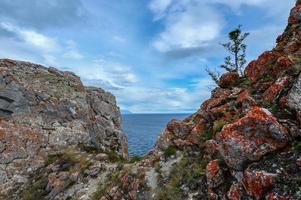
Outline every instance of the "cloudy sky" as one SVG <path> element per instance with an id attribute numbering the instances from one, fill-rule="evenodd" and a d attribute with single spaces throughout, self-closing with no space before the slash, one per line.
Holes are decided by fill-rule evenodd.
<path id="1" fill-rule="evenodd" d="M 152 112 L 191 112 L 197 109 L 203 100 L 209 97 L 211 89 L 214 85 L 204 70 L 206 66 L 213 69 L 221 64 L 225 55 L 223 50 L 219 43 L 225 42 L 227 33 L 238 25 L 243 25 L 243 30 L 252 33 L 248 39 L 248 60 L 254 59 L 263 51 L 273 47 L 276 37 L 284 30 L 289 12 L 296 0 L 137 0 L 4 0 L 0 0 L 0 57 L 30 61 L 74 72 L 79 75 L 86 85 L 99 86 L 113 93 L 116 97 L 121 109 L 139 113 Z"/>

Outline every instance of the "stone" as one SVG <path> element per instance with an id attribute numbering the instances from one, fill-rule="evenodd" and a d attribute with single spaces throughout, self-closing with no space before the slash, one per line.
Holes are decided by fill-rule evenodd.
<path id="1" fill-rule="evenodd" d="M 275 79 L 279 74 L 279 73 L 292 67 L 293 63 L 289 58 L 276 51 L 267 51 L 258 57 L 258 59 L 249 63 L 249 64 L 246 68 L 245 73 L 247 77 L 248 78 L 252 81 L 255 82 L 255 81 L 264 79 L 269 77 L 273 79 Z"/>
<path id="2" fill-rule="evenodd" d="M 17 184 L 18 180 L 27 180 L 28 177 L 44 165 L 49 153 L 53 151 L 62 151 L 73 146 L 78 146 L 92 148 L 101 151 L 115 151 L 119 156 L 127 157 L 127 139 L 121 128 L 121 117 L 119 108 L 113 95 L 99 88 L 91 87 L 85 87 L 82 83 L 79 77 L 71 72 L 65 72 L 52 68 L 47 68 L 43 66 L 31 63 L 6 59 L 0 59 L 0 164 L 4 165 L 5 173 L 1 173 L 0 194 L 8 183 L 11 190 L 15 190 L 21 184 L 27 185 L 24 183 Z M 49 175 L 49 187 L 56 191 L 49 196 L 56 195 L 65 189 L 66 184 L 62 179 L 63 175 L 59 167 L 52 166 L 56 171 Z M 91 176 L 94 176 L 100 171 L 96 168 L 91 170 Z M 75 179 L 72 173 L 70 176 Z M 10 177 L 19 177 L 13 179 Z"/>
<path id="3" fill-rule="evenodd" d="M 241 200 L 241 199 L 243 195 L 242 189 L 240 185 L 237 183 L 233 183 L 235 184 L 232 184 L 228 192 L 227 193 L 227 198 L 230 200 Z"/>
<path id="4" fill-rule="evenodd" d="M 267 110 L 259 107 L 255 107 L 247 113 L 246 116 L 238 120 L 231 124 L 225 126 L 222 131 L 217 134 L 218 148 L 219 152 L 229 167 L 239 170 L 241 170 L 246 163 L 250 161 L 254 161 L 260 159 L 264 155 L 268 153 L 284 147 L 290 139 L 287 129 L 277 122 L 276 118 Z"/>
<path id="5" fill-rule="evenodd" d="M 219 165 L 218 160 L 213 160 L 209 162 L 206 167 L 206 175 L 208 188 L 215 188 L 219 186 L 224 180 L 224 177 L 223 172 Z"/>
<path id="6" fill-rule="evenodd" d="M 289 24 L 296 24 L 300 22 L 301 22 L 301 5 L 299 4 L 297 4 L 291 11 L 288 21 Z"/>
<path id="7" fill-rule="evenodd" d="M 218 152 L 217 149 L 218 145 L 216 141 L 212 139 L 211 140 L 207 140 L 205 143 L 205 146 L 204 151 L 208 158 L 213 158 L 214 155 Z"/>
<path id="8" fill-rule="evenodd" d="M 238 73 L 234 71 L 232 72 L 228 72 L 222 75 L 219 80 L 218 82 L 218 86 L 220 86 L 222 88 L 231 88 L 237 85 L 240 81 L 240 77 Z"/>
<path id="9" fill-rule="evenodd" d="M 290 197 L 286 197 L 276 194 L 278 193 L 272 192 L 270 193 L 267 195 L 266 195 L 265 199 L 268 200 L 291 200 L 291 198 Z"/>
<path id="10" fill-rule="evenodd" d="M 293 85 L 291 89 L 288 94 L 287 99 L 287 104 L 289 108 L 295 111 L 296 111 L 299 122 L 301 122 L 301 94 L 301 73 Z"/>
<path id="11" fill-rule="evenodd" d="M 278 176 L 276 174 L 268 173 L 264 171 L 254 171 L 247 169 L 244 171 L 243 184 L 243 185 L 247 193 L 251 196 L 258 200 L 264 197 L 265 194 L 268 189 L 274 184 L 276 176 Z"/>
<path id="12" fill-rule="evenodd" d="M 272 103 L 276 101 L 278 96 L 280 93 L 282 91 L 289 85 L 291 78 L 287 76 L 283 77 L 282 77 L 276 80 L 277 81 L 273 84 L 264 92 L 263 97 L 266 102 Z"/>
<path id="13" fill-rule="evenodd" d="M 100 153 L 96 155 L 95 158 L 96 160 L 100 161 L 104 161 L 108 159 L 108 155 L 103 153 Z"/>

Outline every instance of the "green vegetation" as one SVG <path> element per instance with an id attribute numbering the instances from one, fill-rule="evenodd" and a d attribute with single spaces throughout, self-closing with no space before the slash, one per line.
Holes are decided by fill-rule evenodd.
<path id="1" fill-rule="evenodd" d="M 176 154 L 177 149 L 176 146 L 172 145 L 171 145 L 166 148 L 168 149 L 165 149 L 164 154 L 164 156 L 166 159 Z"/>
<path id="2" fill-rule="evenodd" d="M 123 157 L 119 155 L 114 151 L 109 151 L 111 152 L 106 152 L 106 153 L 108 156 L 108 160 L 113 163 L 125 163 L 127 160 Z"/>
<path id="3" fill-rule="evenodd" d="M 215 134 L 221 131 L 223 127 L 227 124 L 229 123 L 223 119 L 216 121 L 214 121 L 213 128 L 213 133 Z"/>
<path id="4" fill-rule="evenodd" d="M 174 165 L 167 180 L 162 180 L 162 176 L 159 180 L 160 189 L 157 192 L 157 198 L 155 199 L 162 200 L 170 200 L 185 199 L 186 195 L 183 189 L 183 185 L 187 186 L 191 190 L 198 190 L 198 188 L 202 186 L 201 180 L 205 177 L 205 169 L 207 164 L 207 160 L 206 160 L 201 157 L 190 155 L 185 155 L 180 162 Z M 160 171 L 161 170 L 155 170 Z"/>
<path id="5" fill-rule="evenodd" d="M 59 153 L 49 154 L 46 159 L 45 166 L 41 168 L 30 177 L 29 182 L 27 186 L 24 190 L 22 194 L 23 199 L 26 200 L 44 199 L 48 195 L 49 191 L 45 191 L 48 184 L 48 179 L 47 175 L 51 172 L 46 167 L 54 163 L 60 167 L 59 171 L 79 172 L 83 174 L 86 169 L 88 169 L 90 164 L 89 160 L 85 154 L 81 154 L 76 150 L 71 148 Z M 68 188 L 75 183 L 71 180 L 69 180 L 65 183 Z"/>
<path id="6" fill-rule="evenodd" d="M 96 192 L 93 193 L 90 197 L 91 200 L 98 200 L 102 197 L 105 196 L 112 187 L 117 187 L 122 191 L 122 195 L 124 199 L 131 199 L 129 195 L 129 191 L 130 192 L 132 188 L 130 186 L 131 182 L 135 179 L 139 179 L 139 188 L 138 192 L 141 191 L 148 191 L 149 189 L 145 181 L 144 182 L 145 176 L 145 175 L 146 174 L 137 172 L 138 173 L 131 173 L 131 169 L 129 168 L 120 167 L 116 172 L 109 173 L 106 178 L 105 182 L 101 181 L 98 186 Z M 129 182 L 124 185 L 123 184 L 121 180 L 121 178 L 126 174 L 129 178 Z"/>
<path id="7" fill-rule="evenodd" d="M 143 156 L 139 156 L 135 155 L 137 156 L 130 157 L 129 162 L 132 163 L 138 162 L 142 160 L 143 160 L 144 157 Z"/>
<path id="8" fill-rule="evenodd" d="M 26 189 L 24 191 L 22 196 L 24 200 L 37 200 L 35 199 L 43 200 L 48 193 L 45 189 L 48 183 L 48 180 L 46 175 L 45 177 L 46 172 L 46 168 L 42 168 L 38 170 L 37 171 L 30 179 L 30 182 Z"/>
<path id="9" fill-rule="evenodd" d="M 233 71 L 238 72 L 241 76 L 245 75 L 242 73 L 246 63 L 247 63 L 246 58 L 246 48 L 247 48 L 246 44 L 244 44 L 245 39 L 249 36 L 249 33 L 243 33 L 241 29 L 241 25 L 238 26 L 238 27 L 233 30 L 228 34 L 229 42 L 221 44 L 229 53 L 230 55 L 226 57 L 225 56 L 224 63 L 220 67 L 224 69 L 229 72 Z M 219 78 L 219 74 L 216 73 L 207 68 L 206 70 L 211 78 L 217 83 L 218 83 Z"/>

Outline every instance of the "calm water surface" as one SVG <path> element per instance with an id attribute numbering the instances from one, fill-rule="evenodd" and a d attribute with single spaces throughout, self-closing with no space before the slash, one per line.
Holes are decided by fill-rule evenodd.
<path id="1" fill-rule="evenodd" d="M 148 152 L 154 146 L 157 139 L 159 135 L 165 128 L 167 123 L 172 119 L 183 119 L 190 114 L 123 114 L 122 117 L 122 125 L 123 131 L 127 134 L 128 138 L 129 146 L 129 155 L 142 155 Z"/>

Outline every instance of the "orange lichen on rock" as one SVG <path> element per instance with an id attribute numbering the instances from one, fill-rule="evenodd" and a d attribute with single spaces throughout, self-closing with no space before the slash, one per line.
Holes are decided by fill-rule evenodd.
<path id="1" fill-rule="evenodd" d="M 223 172 L 219 165 L 218 160 L 212 160 L 207 164 L 206 169 L 207 184 L 209 188 L 215 188 L 217 187 L 223 182 L 224 178 Z"/>
<path id="2" fill-rule="evenodd" d="M 259 56 L 257 60 L 251 62 L 246 68 L 245 73 L 248 78 L 253 81 L 256 81 L 267 77 L 276 78 L 280 72 L 289 68 L 293 65 L 293 62 L 286 56 L 284 56 L 280 53 L 276 51 L 268 51 Z"/>
<path id="3" fill-rule="evenodd" d="M 288 131 L 281 124 L 277 122 L 276 118 L 267 110 L 259 107 L 255 107 L 247 113 L 245 117 L 242 118 L 231 124 L 225 126 L 222 131 L 217 134 L 217 139 L 219 144 L 218 147 L 220 153 L 224 159 L 228 166 L 238 170 L 242 169 L 244 164 L 248 161 L 252 161 L 257 160 L 264 155 L 277 149 L 281 148 L 285 146 L 289 139 Z"/>
<path id="4" fill-rule="evenodd" d="M 256 199 L 261 199 L 264 195 L 268 188 L 269 189 L 274 184 L 275 178 L 278 175 L 274 174 L 268 173 L 264 171 L 250 171 L 248 169 L 244 171 L 243 184 L 243 185 L 245 189 L 248 194 Z"/>
<path id="5" fill-rule="evenodd" d="M 242 188 L 236 183 L 234 184 L 232 184 L 228 192 L 227 193 L 227 198 L 230 200 L 241 200 L 242 194 Z"/>
<path id="6" fill-rule="evenodd" d="M 265 91 L 263 95 L 264 100 L 270 103 L 273 103 L 276 99 L 277 95 L 286 87 L 287 87 L 291 79 L 290 77 L 286 76 L 278 79 L 277 80 L 274 84 Z"/>

